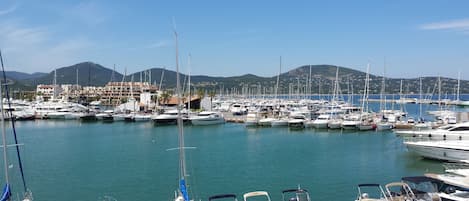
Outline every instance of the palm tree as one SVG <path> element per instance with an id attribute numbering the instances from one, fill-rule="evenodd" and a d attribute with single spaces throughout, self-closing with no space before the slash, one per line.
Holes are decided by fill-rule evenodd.
<path id="1" fill-rule="evenodd" d="M 165 91 L 161 94 L 161 98 L 164 104 L 167 104 L 169 101 L 171 96 L 172 96 L 170 92 L 169 91 Z"/>
<path id="2" fill-rule="evenodd" d="M 210 109 L 211 111 L 213 107 L 212 104 L 213 99 L 216 95 L 216 92 L 212 90 L 212 91 L 209 92 L 208 95 L 210 98 Z"/>

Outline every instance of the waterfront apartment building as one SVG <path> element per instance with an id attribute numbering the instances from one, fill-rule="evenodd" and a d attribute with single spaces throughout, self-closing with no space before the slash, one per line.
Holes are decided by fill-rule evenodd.
<path id="1" fill-rule="evenodd" d="M 139 102 L 147 105 L 150 101 L 147 99 L 151 99 L 152 94 L 158 94 L 158 88 L 154 85 L 147 82 L 108 82 L 103 88 L 100 94 L 102 104 L 107 105 L 117 105 L 125 102 L 131 98 L 135 98 Z M 145 97 L 143 99 L 140 97 Z"/>
<path id="2" fill-rule="evenodd" d="M 39 84 L 41 85 L 37 85 L 36 90 L 36 95 L 37 95 L 39 99 L 48 100 L 54 98 L 59 98 L 57 97 L 62 91 L 62 89 L 57 85 L 45 85 Z"/>

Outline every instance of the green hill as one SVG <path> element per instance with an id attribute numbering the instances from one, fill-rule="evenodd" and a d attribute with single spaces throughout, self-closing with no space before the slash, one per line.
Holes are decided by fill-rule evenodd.
<path id="1" fill-rule="evenodd" d="M 332 65 L 304 65 L 289 71 L 285 72 L 280 75 L 280 94 L 296 93 L 298 90 L 302 93 L 311 91 L 311 93 L 316 94 L 321 90 L 321 93 L 332 93 L 335 76 L 337 67 Z M 252 94 L 269 93 L 274 93 L 277 80 L 277 76 L 267 77 L 262 77 L 251 74 L 247 74 L 239 76 L 221 77 L 216 77 L 201 75 L 191 75 L 191 86 L 196 89 L 208 90 L 216 90 L 218 94 L 222 89 L 224 93 L 248 93 Z M 121 81 L 123 75 L 110 69 L 91 62 L 85 62 L 66 67 L 57 68 L 57 84 L 76 84 L 78 69 L 78 84 L 85 86 L 103 86 L 111 80 L 112 75 L 114 75 L 113 81 Z M 149 81 L 154 84 L 159 85 L 162 73 L 164 69 L 162 89 L 173 89 L 176 85 L 176 72 L 174 71 L 161 68 L 151 68 L 151 69 L 131 74 L 125 77 L 125 81 L 129 81 L 133 78 L 134 81 L 140 81 L 141 75 L 143 81 Z M 342 93 L 348 93 L 353 91 L 354 94 L 363 93 L 366 73 L 364 72 L 345 67 L 339 67 L 339 82 Z M 17 81 L 15 81 L 18 88 L 30 89 L 34 89 L 37 84 L 52 84 L 54 77 L 54 70 L 44 76 Z M 419 78 L 402 79 L 404 93 L 419 93 Z M 457 80 L 450 78 L 441 78 L 442 88 L 442 94 L 454 94 L 457 84 Z M 376 94 L 380 93 L 382 84 L 382 77 L 373 75 L 370 75 L 370 93 Z M 424 92 L 436 92 L 437 77 L 424 77 L 422 79 Z M 399 93 L 401 79 L 394 79 L 386 78 L 386 89 L 385 93 Z M 469 93 L 469 81 L 461 81 L 461 93 Z M 187 76 L 181 73 L 181 84 L 187 82 Z M 310 72 L 311 68 L 311 76 L 310 89 L 307 89 Z"/>
<path id="2" fill-rule="evenodd" d="M 102 86 L 109 82 L 114 71 L 95 63 L 89 62 L 83 62 L 71 66 L 59 68 L 56 69 L 57 79 L 57 84 L 77 84 L 77 76 L 78 78 L 78 84 L 84 86 Z M 53 84 L 54 76 L 54 70 L 44 76 L 37 78 L 27 79 L 23 81 L 25 84 L 35 86 L 39 84 Z M 122 74 L 115 72 L 114 75 L 114 80 L 120 81 L 122 78 Z M 78 71 L 78 76 L 76 75 Z"/>

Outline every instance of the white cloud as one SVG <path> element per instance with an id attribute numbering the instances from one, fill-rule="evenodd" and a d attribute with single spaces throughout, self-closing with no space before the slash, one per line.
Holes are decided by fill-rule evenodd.
<path id="1" fill-rule="evenodd" d="M 50 29 L 43 27 L 27 27 L 17 21 L 13 21 L 8 21 L 0 22 L 0 35 L 4 36 L 0 38 L 0 46 L 5 57 L 7 69 L 26 72 L 47 72 L 56 67 L 71 65 L 78 61 L 85 52 L 93 47 L 93 43 L 85 38 L 78 37 L 74 37 L 63 39 L 59 39 L 50 32 Z"/>
<path id="2" fill-rule="evenodd" d="M 109 19 L 109 12 L 101 6 L 95 2 L 89 1 L 87 2 L 81 2 L 78 4 L 70 8 L 63 11 L 62 10 L 62 15 L 66 18 L 70 18 L 74 20 L 78 21 L 87 25 L 94 26 L 98 25 L 103 23 Z"/>
<path id="3" fill-rule="evenodd" d="M 457 31 L 461 32 L 466 33 L 469 31 L 469 18 L 465 18 L 467 19 L 461 19 L 448 21 L 442 22 L 438 22 L 426 24 L 420 26 L 420 29 L 427 30 L 444 30 Z"/>
<path id="4" fill-rule="evenodd" d="M 168 47 L 170 45 L 170 41 L 166 40 L 163 40 L 159 41 L 152 43 L 147 46 L 147 48 L 159 48 Z"/>
<path id="5" fill-rule="evenodd" d="M 5 15 L 13 12 L 17 9 L 17 5 L 16 4 L 14 5 L 9 7 L 9 8 L 2 10 L 0 10 L 0 15 Z"/>

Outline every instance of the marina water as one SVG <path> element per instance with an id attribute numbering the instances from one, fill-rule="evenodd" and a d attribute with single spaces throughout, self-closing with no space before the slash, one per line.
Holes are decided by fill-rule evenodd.
<path id="1" fill-rule="evenodd" d="M 186 150 L 187 157 L 189 190 L 195 200 L 207 200 L 208 196 L 223 193 L 236 193 L 240 200 L 243 193 L 256 190 L 265 190 L 269 192 L 273 200 L 281 200 L 281 190 L 300 186 L 311 191 L 312 200 L 353 200 L 356 196 L 356 185 L 360 183 L 376 183 L 385 184 L 407 176 L 421 175 L 428 172 L 443 172 L 442 162 L 424 159 L 406 150 L 401 139 L 396 137 L 392 131 L 381 132 L 337 131 L 319 130 L 315 129 L 293 130 L 286 128 L 247 128 L 240 124 L 227 123 L 222 125 L 210 126 L 184 126 L 186 146 L 197 148 Z M 173 126 L 155 126 L 151 123 L 127 123 L 123 122 L 105 123 L 100 122 L 86 123 L 74 121 L 35 120 L 16 123 L 20 139 L 23 144 L 22 149 L 27 180 L 36 200 L 58 201 L 65 200 L 89 201 L 100 200 L 172 200 L 178 179 L 178 151 L 167 150 L 177 146 L 177 128 Z M 10 160 L 12 172 L 13 188 L 19 188 L 19 173 L 15 171 L 16 161 Z M 419 105 L 408 105 L 408 112 L 413 111 Z M 9 153 L 13 158 L 14 152 L 10 148 Z M 11 132 L 11 126 L 6 131 Z"/>

